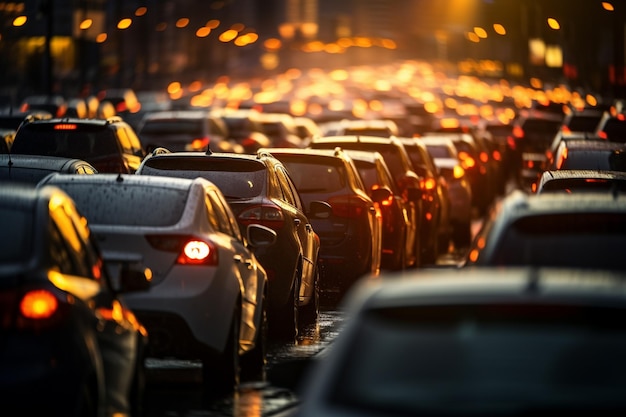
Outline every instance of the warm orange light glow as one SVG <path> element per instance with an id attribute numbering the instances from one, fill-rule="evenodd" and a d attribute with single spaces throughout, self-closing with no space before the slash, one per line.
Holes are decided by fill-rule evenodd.
<path id="1" fill-rule="evenodd" d="M 23 16 L 23 15 L 15 18 L 12 23 L 14 27 L 20 27 L 24 25 L 27 21 L 27 16 Z"/>
<path id="2" fill-rule="evenodd" d="M 176 22 L 176 27 L 179 28 L 184 28 L 188 26 L 190 20 L 188 19 L 190 18 L 182 17 L 184 18 L 179 18 Z"/>
<path id="3" fill-rule="evenodd" d="M 92 25 L 93 24 L 93 20 L 88 18 L 88 19 L 83 20 L 79 25 L 79 27 L 81 30 L 85 30 L 89 29 Z"/>
<path id="4" fill-rule="evenodd" d="M 117 27 L 118 29 L 123 30 L 129 28 L 132 24 L 132 19 L 128 18 L 123 18 L 125 19 L 122 19 L 118 22 Z"/>
<path id="5" fill-rule="evenodd" d="M 483 38 L 484 39 L 488 37 L 487 33 L 485 29 L 481 27 L 474 27 L 474 32 L 479 38 Z"/>
<path id="6" fill-rule="evenodd" d="M 212 19 L 207 22 L 205 26 L 211 29 L 215 29 L 216 28 L 220 25 L 220 21 L 215 19 Z"/>
<path id="7" fill-rule="evenodd" d="M 478 250 L 474 249 L 470 252 L 469 257 L 470 261 L 475 262 L 477 261 L 478 257 Z"/>
<path id="8" fill-rule="evenodd" d="M 96 42 L 99 43 L 104 43 L 107 39 L 108 37 L 106 33 L 101 33 L 96 36 Z"/>
<path id="9" fill-rule="evenodd" d="M 275 38 L 270 38 L 265 40 L 263 44 L 266 50 L 270 51 L 274 51 L 278 50 L 282 47 L 282 43 L 279 39 Z"/>
<path id="10" fill-rule="evenodd" d="M 181 90 L 181 83 L 176 81 L 171 83 L 170 83 L 167 88 L 167 92 L 170 94 L 174 94 Z"/>
<path id="11" fill-rule="evenodd" d="M 221 34 L 219 37 L 220 41 L 225 43 L 229 42 L 233 40 L 238 36 L 238 32 L 235 30 L 229 29 Z"/>
<path id="12" fill-rule="evenodd" d="M 602 2 L 602 6 L 605 10 L 610 11 L 614 11 L 614 6 L 609 2 Z"/>
<path id="13" fill-rule="evenodd" d="M 202 38 L 206 37 L 210 34 L 211 30 L 211 29 L 205 26 L 200 28 L 196 31 L 196 36 L 200 38 Z"/>
<path id="14" fill-rule="evenodd" d="M 161 32 L 165 31 L 167 28 L 167 23 L 165 22 L 161 22 L 159 23 L 158 23 L 155 29 L 156 31 Z"/>
<path id="15" fill-rule="evenodd" d="M 142 16 L 146 14 L 147 12 L 147 7 L 138 7 L 135 12 L 135 16 Z"/>
<path id="16" fill-rule="evenodd" d="M 560 25 L 558 21 L 556 19 L 552 18 L 548 18 L 547 21 L 548 26 L 552 29 L 554 30 L 558 30 L 560 29 Z"/>
<path id="17" fill-rule="evenodd" d="M 453 169 L 453 177 L 457 179 L 458 179 L 462 178 L 465 174 L 465 170 L 459 165 L 455 165 L 455 166 Z"/>
<path id="18" fill-rule="evenodd" d="M 472 42 L 476 43 L 480 42 L 480 39 L 476 33 L 472 32 L 468 32 L 466 35 L 467 39 Z"/>
<path id="19" fill-rule="evenodd" d="M 506 35 L 506 30 L 504 26 L 496 23 L 493 26 L 494 31 L 499 35 Z"/>

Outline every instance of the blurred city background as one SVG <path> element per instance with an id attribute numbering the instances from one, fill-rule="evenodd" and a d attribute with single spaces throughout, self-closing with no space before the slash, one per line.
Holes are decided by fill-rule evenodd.
<path id="1" fill-rule="evenodd" d="M 327 70 L 358 65 L 376 65 L 404 59 L 415 59 L 446 63 L 463 73 L 522 81 L 535 77 L 550 79 L 613 96 L 621 96 L 624 88 L 624 14 L 610 2 L 582 0 L 437 0 L 63 0 L 26 0 L 22 2 L 0 2 L 0 90 L 2 96 L 14 99 L 30 94 L 62 93 L 68 96 L 85 96 L 103 88 L 164 89 L 174 81 L 186 84 L 195 82 L 208 83 L 225 76 L 242 79 L 281 73 L 291 68 L 319 68 Z"/>

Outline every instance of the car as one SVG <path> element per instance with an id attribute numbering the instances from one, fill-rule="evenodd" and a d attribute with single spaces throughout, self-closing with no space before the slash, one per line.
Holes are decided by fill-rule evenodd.
<path id="1" fill-rule="evenodd" d="M 569 140 L 561 141 L 554 154 L 551 159 L 547 163 L 547 170 L 568 169 L 614 170 L 619 171 L 626 171 L 626 144 L 604 140 L 573 139 Z"/>
<path id="2" fill-rule="evenodd" d="M 571 109 L 565 114 L 560 131 L 566 134 L 574 132 L 581 132 L 594 133 L 603 115 L 603 111 L 599 109 L 589 108 L 584 108 L 582 109 Z"/>
<path id="3" fill-rule="evenodd" d="M 116 114 L 124 118 L 132 117 L 133 115 L 138 113 L 141 109 L 141 104 L 134 90 L 130 88 L 106 88 L 98 92 L 96 96 L 100 102 L 107 102 L 112 104 Z"/>
<path id="4" fill-rule="evenodd" d="M 20 111 L 23 112 L 42 111 L 50 113 L 54 117 L 60 118 L 65 116 L 67 111 L 68 105 L 67 101 L 63 95 L 57 94 L 50 95 L 30 95 L 24 98 L 20 106 Z"/>
<path id="5" fill-rule="evenodd" d="M 361 136 L 371 136 L 388 138 L 392 136 L 398 136 L 400 132 L 396 123 L 390 120 L 380 119 L 359 119 L 355 120 L 349 119 L 344 119 L 335 123 L 327 124 L 324 125 L 323 136 L 350 136 L 354 135 Z"/>
<path id="6" fill-rule="evenodd" d="M 371 197 L 350 155 L 340 149 L 329 150 L 325 149 L 261 148 L 258 153 L 269 153 L 283 164 L 289 173 L 306 207 L 315 201 L 324 201 L 330 206 L 331 214 L 326 217 L 311 216 L 310 221 L 320 240 L 320 250 L 318 259 L 321 267 L 321 289 L 330 292 L 336 291 L 340 297 L 363 275 L 374 274 L 380 272 L 382 249 L 382 213 L 375 203 L 382 204 L 388 197 L 387 192 L 381 197 Z M 377 190 L 376 195 L 381 195 Z"/>
<path id="7" fill-rule="evenodd" d="M 12 184 L 1 182 L 0 187 L 0 221 L 5 238 L 0 241 L 0 322 L 2 337 L 0 353 L 0 399 L 5 410 L 14 410 L 23 415 L 73 416 L 98 416 L 139 415 L 144 387 L 144 350 L 148 341 L 148 332 L 122 298 L 136 291 L 144 293 L 150 288 L 149 273 L 141 264 L 125 263 L 119 274 L 109 275 L 101 253 L 87 222 L 68 195 L 54 186 L 38 187 L 32 184 Z"/>
<path id="8" fill-rule="evenodd" d="M 298 133 L 294 119 L 289 113 L 277 113 L 259 112 L 255 118 L 256 121 L 261 128 L 263 133 L 270 139 L 272 147 L 302 148 L 302 140 L 298 134 Z"/>
<path id="9" fill-rule="evenodd" d="M 439 174 L 444 180 L 447 187 L 448 200 L 450 201 L 450 220 L 452 228 L 451 242 L 456 250 L 468 247 L 471 241 L 472 234 L 471 229 L 471 224 L 473 216 L 472 211 L 472 190 L 471 185 L 467 178 L 462 162 L 458 156 L 458 151 L 451 139 L 442 135 L 420 137 L 420 141 L 424 144 L 432 157 Z"/>
<path id="10" fill-rule="evenodd" d="M 601 191 L 622 192 L 626 191 L 626 172 L 622 171 L 592 170 L 565 170 L 554 170 L 544 171 L 538 182 L 536 192 L 538 194 L 546 192 L 564 192 L 571 193 L 586 192 L 590 191 L 594 192 Z"/>
<path id="11" fill-rule="evenodd" d="M 626 244 L 626 199 L 618 193 L 592 192 L 570 194 L 566 193 L 550 193 L 528 194 L 518 190 L 508 195 L 489 215 L 474 238 L 467 253 L 463 266 L 540 266 L 597 269 L 625 269 L 625 265 L 616 253 L 616 249 Z"/>
<path id="12" fill-rule="evenodd" d="M 430 229 L 427 233 L 434 244 L 430 245 L 423 264 L 435 264 L 439 256 L 448 252 L 449 245 L 452 233 L 450 215 L 450 203 L 447 191 L 447 184 L 439 174 L 433 159 L 424 143 L 418 137 L 399 137 L 398 139 L 402 142 L 410 158 L 414 170 L 421 179 L 420 187 L 422 191 L 423 211 L 422 228 Z"/>
<path id="13" fill-rule="evenodd" d="M 92 165 L 81 159 L 36 155 L 4 154 L 0 153 L 0 181 L 9 181 L 24 182 L 36 184 L 46 176 L 55 172 L 61 172 L 69 174 L 95 174 L 99 172 Z"/>
<path id="14" fill-rule="evenodd" d="M 134 130 L 117 115 L 106 119 L 59 118 L 43 120 L 29 120 L 21 125 L 16 133 L 11 150 L 13 154 L 56 156 L 86 160 L 101 173 L 134 173 L 146 154 Z"/>
<path id="15" fill-rule="evenodd" d="M 272 140 L 264 133 L 263 128 L 256 119 L 259 111 L 252 109 L 211 109 L 211 115 L 220 118 L 227 125 L 228 140 L 244 148 L 242 153 L 255 154 L 257 150 L 263 147 L 272 147 Z"/>
<path id="16" fill-rule="evenodd" d="M 261 224 L 277 232 L 276 244 L 260 248 L 255 253 L 269 276 L 268 301 L 269 326 L 271 335 L 277 339 L 295 340 L 302 325 L 316 320 L 319 309 L 319 272 L 318 258 L 321 240 L 311 225 L 308 214 L 323 216 L 331 213 L 324 202 L 315 202 L 306 208 L 286 169 L 280 161 L 270 155 L 260 155 L 209 152 L 158 152 L 154 151 L 142 163 L 136 174 L 142 175 L 179 177 L 188 178 L 203 177 L 217 185 L 225 196 L 236 220 L 242 230 L 251 224 Z"/>
<path id="17" fill-rule="evenodd" d="M 489 169 L 485 162 L 485 156 L 486 152 L 479 147 L 473 137 L 468 133 L 427 132 L 420 138 L 441 137 L 450 139 L 457 150 L 457 157 L 460 161 L 467 180 L 470 184 L 472 191 L 472 201 L 471 205 L 482 215 L 486 213 L 494 200 L 494 195 L 495 185 L 493 175 L 493 171 Z"/>
<path id="18" fill-rule="evenodd" d="M 266 342 L 266 299 L 267 275 L 254 255 L 252 248 L 274 244 L 275 233 L 264 226 L 250 225 L 242 234 L 220 190 L 213 184 L 202 178 L 188 179 L 119 174 L 102 174 L 87 176 L 53 174 L 39 184 L 59 187 L 72 197 L 87 219 L 112 271 L 123 260 L 141 260 L 153 272 L 150 291 L 125 295 L 125 300 L 152 336 L 146 352 L 147 357 L 195 360 L 202 362 L 202 383 L 207 392 L 230 392 L 237 387 L 242 376 L 259 378 L 264 371 Z"/>
<path id="19" fill-rule="evenodd" d="M 410 267 L 418 267 L 423 265 L 423 257 L 428 252 L 430 244 L 434 244 L 429 238 L 426 229 L 422 230 L 423 209 L 421 185 L 421 178 L 415 173 L 409 156 L 401 141 L 395 137 L 387 138 L 372 136 L 358 136 L 349 135 L 345 136 L 326 136 L 316 137 L 310 142 L 309 147 L 315 149 L 334 149 L 338 147 L 345 150 L 377 151 L 382 155 L 392 175 L 395 182 L 409 209 L 408 218 L 410 223 L 409 236 L 415 249 L 413 258 L 408 260 Z"/>
<path id="20" fill-rule="evenodd" d="M 382 155 L 377 152 L 373 152 L 353 150 L 343 150 L 352 159 L 370 196 L 379 207 L 382 215 L 382 247 L 381 270 L 401 270 L 410 266 L 407 260 L 415 257 L 415 248 L 409 236 L 410 224 L 408 218 L 409 207 L 403 198 Z"/>
<path id="21" fill-rule="evenodd" d="M 455 415 L 490 416 L 548 415 L 561 416 L 618 416 L 626 413 L 626 378 L 622 357 L 626 340 L 625 316 L 626 308 L 626 288 L 622 272 L 540 268 L 476 268 L 407 271 L 364 281 L 351 293 L 344 306 L 346 317 L 341 332 L 330 347 L 313 359 L 300 385 L 301 398 L 295 415 L 300 417 L 379 416 L 451 416 Z"/>
<path id="22" fill-rule="evenodd" d="M 241 146 L 236 147 L 233 143 L 226 140 L 227 134 L 227 128 L 222 119 L 211 116 L 208 110 L 177 110 L 175 111 L 157 111 L 146 114 L 142 119 L 137 128 L 137 133 L 144 148 L 148 152 L 158 147 L 164 147 L 172 151 L 206 151 L 210 147 L 213 151 L 232 152 L 243 152 Z"/>

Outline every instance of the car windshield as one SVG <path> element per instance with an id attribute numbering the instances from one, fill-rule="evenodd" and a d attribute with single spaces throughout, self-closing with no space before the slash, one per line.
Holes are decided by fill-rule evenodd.
<path id="1" fill-rule="evenodd" d="M 494 251 L 493 265 L 523 265 L 597 268 L 624 269 L 624 262 L 616 251 L 626 245 L 626 216 L 622 213 L 603 213 L 590 211 L 581 213 L 530 216 L 519 220 L 509 227 Z"/>
<path id="2" fill-rule="evenodd" d="M 31 213 L 20 208 L 6 207 L 0 207 L 0 217 L 2 224 L 2 231 L 3 235 L 10 238 L 0 239 L 0 264 L 13 263 L 25 261 L 31 257 L 32 233 L 32 222 Z"/>
<path id="3" fill-rule="evenodd" d="M 120 154 L 120 151 L 117 146 L 117 142 L 112 132 L 105 129 L 84 129 L 80 128 L 71 130 L 53 129 L 53 125 L 44 125 L 36 126 L 32 125 L 21 129 L 12 146 L 12 153 L 21 154 L 58 156 L 89 160 L 93 160 L 95 157 Z"/>
<path id="4" fill-rule="evenodd" d="M 89 220 L 90 225 L 115 225 L 153 227 L 162 227 L 175 225 L 181 219 L 187 200 L 188 190 L 172 188 L 149 186 L 144 184 L 137 186 L 121 186 L 115 183 L 109 184 L 100 184 L 96 187 L 90 183 L 68 182 L 64 184 L 57 184 L 73 198 L 78 208 Z"/>
<path id="5" fill-rule="evenodd" d="M 452 305 L 393 308 L 370 311 L 363 317 L 348 348 L 350 353 L 341 365 L 336 384 L 330 388 L 332 402 L 339 406 L 347 406 L 367 411 L 383 409 L 386 415 L 520 415 L 537 415 L 546 410 L 572 410 L 626 407 L 626 362 L 622 359 L 626 346 L 626 312 L 623 308 L 593 307 L 543 302 L 547 304 L 527 304 L 519 303 L 497 305 Z"/>
<path id="6" fill-rule="evenodd" d="M 208 160 L 204 157 L 200 159 L 190 158 L 153 158 L 144 165 L 141 171 L 141 175 L 155 175 L 185 178 L 192 178 L 202 177 L 214 183 L 222 192 L 227 199 L 245 199 L 257 197 L 264 192 L 267 174 L 264 166 L 254 161 L 243 160 L 239 161 L 214 159 Z"/>

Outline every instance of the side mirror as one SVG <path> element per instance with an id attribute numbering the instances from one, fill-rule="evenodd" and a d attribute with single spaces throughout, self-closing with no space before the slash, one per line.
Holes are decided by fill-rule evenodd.
<path id="1" fill-rule="evenodd" d="M 330 204 L 324 201 L 312 201 L 309 207 L 309 211 L 306 215 L 310 218 L 328 219 L 327 218 L 331 217 L 332 213 L 332 208 Z"/>
<path id="2" fill-rule="evenodd" d="M 379 204 L 390 199 L 393 195 L 392 191 L 387 187 L 375 187 L 377 188 L 372 188 L 371 193 L 371 197 L 373 201 L 379 203 Z"/>
<path id="3" fill-rule="evenodd" d="M 260 247 L 269 246 L 275 243 L 277 236 L 275 231 L 265 226 L 257 224 L 249 224 L 246 229 L 246 238 L 249 245 L 254 248 Z"/>

